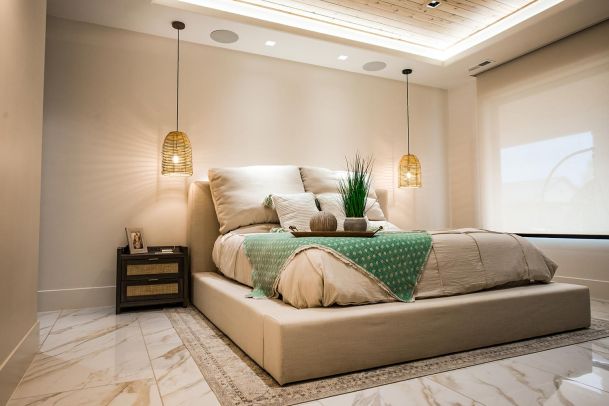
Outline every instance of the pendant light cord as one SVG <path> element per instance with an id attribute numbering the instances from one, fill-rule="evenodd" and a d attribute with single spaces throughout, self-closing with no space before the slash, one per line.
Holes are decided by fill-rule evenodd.
<path id="1" fill-rule="evenodd" d="M 177 29 L 177 36 L 178 40 L 177 45 L 177 63 L 176 86 L 176 131 L 179 131 L 179 90 L 180 58 L 180 31 L 181 30 Z"/>
<path id="2" fill-rule="evenodd" d="M 407 147 L 408 155 L 410 155 L 410 149 L 409 151 L 410 142 L 409 137 L 410 133 L 409 128 L 409 74 L 406 74 L 407 82 Z"/>

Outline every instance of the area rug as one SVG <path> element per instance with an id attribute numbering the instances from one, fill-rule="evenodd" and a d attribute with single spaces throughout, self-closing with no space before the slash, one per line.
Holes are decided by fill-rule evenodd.
<path id="1" fill-rule="evenodd" d="M 206 380 L 222 405 L 291 405 L 382 385 L 484 363 L 528 354 L 606 337 L 609 337 L 609 321 L 594 319 L 590 328 L 563 333 L 443 356 L 357 372 L 281 386 L 195 308 L 167 308 L 166 313 L 178 334 L 196 362 Z"/>

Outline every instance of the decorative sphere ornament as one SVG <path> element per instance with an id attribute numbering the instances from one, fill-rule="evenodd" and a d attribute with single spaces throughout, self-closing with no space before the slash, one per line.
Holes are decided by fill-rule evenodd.
<path id="1" fill-rule="evenodd" d="M 337 231 L 337 221 L 336 217 L 332 214 L 324 211 L 320 211 L 320 212 L 312 216 L 310 220 L 310 231 Z"/>

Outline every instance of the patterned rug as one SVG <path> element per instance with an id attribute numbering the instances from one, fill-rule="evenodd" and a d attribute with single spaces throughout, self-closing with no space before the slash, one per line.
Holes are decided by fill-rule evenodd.
<path id="1" fill-rule="evenodd" d="M 507 358 L 514 357 L 602 338 L 609 336 L 609 321 L 594 319 L 590 328 L 459 353 L 325 378 L 280 386 L 275 380 L 262 369 L 196 309 L 191 307 L 166 309 L 166 313 L 178 334 L 196 362 L 205 378 L 222 405 L 291 405 L 382 385 Z"/>

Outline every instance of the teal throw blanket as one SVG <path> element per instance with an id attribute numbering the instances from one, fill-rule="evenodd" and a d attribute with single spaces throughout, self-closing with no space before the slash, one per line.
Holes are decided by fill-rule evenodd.
<path id="1" fill-rule="evenodd" d="M 407 302 L 412 301 L 414 290 L 428 257 L 432 242 L 431 236 L 425 232 L 381 232 L 371 238 L 337 237 L 311 237 L 297 238 L 288 232 L 282 233 L 254 234 L 245 236 L 244 244 L 246 253 L 253 268 L 252 274 L 253 286 L 252 296 L 258 298 L 278 296 L 277 287 L 281 273 L 296 254 L 309 248 L 320 248 L 336 256 L 375 281 L 396 299 Z"/>

